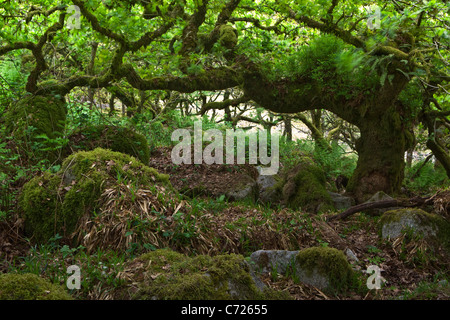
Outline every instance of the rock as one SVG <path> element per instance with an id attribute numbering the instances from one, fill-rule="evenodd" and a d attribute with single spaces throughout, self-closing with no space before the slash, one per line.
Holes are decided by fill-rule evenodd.
<path id="1" fill-rule="evenodd" d="M 299 251 L 273 250 L 259 250 L 251 254 L 250 259 L 253 263 L 252 268 L 256 268 L 255 270 L 262 273 L 269 273 L 275 271 L 280 274 L 285 274 L 289 266 L 293 266 L 295 262 L 295 258 Z"/>
<path id="2" fill-rule="evenodd" d="M 393 200 L 395 199 L 391 197 L 382 191 L 380 191 L 376 193 L 368 200 L 364 203 L 370 203 L 387 200 Z M 387 211 L 396 209 L 400 209 L 396 207 L 392 207 L 390 208 L 373 209 L 365 211 L 370 215 L 380 215 Z"/>
<path id="3" fill-rule="evenodd" d="M 35 141 L 35 136 L 40 135 L 46 135 L 50 140 L 61 136 L 64 130 L 67 111 L 66 103 L 63 97 L 57 97 L 50 95 L 42 96 L 44 95 L 27 95 L 15 103 L 13 103 L 4 116 L 6 128 L 6 133 L 15 137 L 15 139 L 26 139 L 28 134 L 31 132 L 30 127 L 34 127 L 31 136 Z"/>
<path id="4" fill-rule="evenodd" d="M 263 292 L 266 287 L 266 286 L 262 280 L 257 276 L 251 267 L 249 267 L 249 273 L 251 277 L 259 291 Z"/>
<path id="5" fill-rule="evenodd" d="M 259 191 L 258 200 L 262 203 L 274 203 L 278 201 L 279 197 L 275 189 L 275 187 L 278 181 L 277 182 L 276 176 L 272 175 L 262 175 L 260 173 L 258 177 L 256 181 L 258 186 Z M 261 168 L 258 166 L 257 168 L 259 174 L 261 170 Z"/>
<path id="6" fill-rule="evenodd" d="M 330 292 L 340 292 L 346 290 L 351 284 L 353 276 L 353 271 L 344 254 L 342 251 L 333 248 L 325 247 L 312 247 L 300 251 L 296 258 L 296 273 L 300 281 L 302 282 Z"/>
<path id="7" fill-rule="evenodd" d="M 307 212 L 316 213 L 323 211 L 335 210 L 332 200 L 326 189 L 326 177 L 322 168 L 311 159 L 307 157 L 303 157 L 298 165 L 283 175 L 282 179 L 277 184 L 275 189 L 279 192 L 282 203 L 283 204 L 295 210 L 303 210 Z"/>
<path id="8" fill-rule="evenodd" d="M 380 192 L 375 193 L 370 199 L 365 202 L 365 203 L 369 203 L 386 200 L 394 200 L 394 199 L 382 191 L 378 191 Z"/>
<path id="9" fill-rule="evenodd" d="M 351 284 L 353 271 L 346 257 L 342 251 L 333 248 L 323 247 L 314 247 L 298 251 L 270 250 L 262 250 L 254 252 L 250 257 L 252 268 L 257 272 L 268 273 L 274 271 L 280 274 L 289 274 L 295 277 L 301 282 L 314 286 L 322 290 L 333 292 L 344 290 Z"/>
<path id="10" fill-rule="evenodd" d="M 73 299 L 62 286 L 56 285 L 34 274 L 23 274 L 7 273 L 5 274 L 0 274 L 0 300 L 73 300 Z"/>
<path id="11" fill-rule="evenodd" d="M 251 199 L 252 201 L 256 201 L 258 193 L 258 184 L 254 179 L 246 174 L 242 176 L 240 181 L 233 185 L 229 186 L 230 190 L 226 192 L 226 197 L 231 201 L 237 201 L 247 199 Z"/>
<path id="12" fill-rule="evenodd" d="M 381 237 L 384 239 L 394 239 L 399 237 L 406 232 L 410 232 L 414 235 L 420 236 L 432 240 L 436 240 L 446 248 L 450 250 L 450 222 L 440 216 L 426 212 L 420 209 L 412 208 L 407 208 L 405 209 L 391 210 L 384 213 L 379 222 L 381 231 Z"/>
<path id="13" fill-rule="evenodd" d="M 83 233 L 86 223 L 79 227 L 78 223 L 85 217 L 90 220 L 90 215 L 99 214 L 99 207 L 102 194 L 106 189 L 116 190 L 118 186 L 125 186 L 125 183 L 137 188 L 144 186 L 148 187 L 153 186 L 164 187 L 167 195 L 172 188 L 167 176 L 159 173 L 154 169 L 146 166 L 135 158 L 118 152 L 98 148 L 92 151 L 83 151 L 75 153 L 64 160 L 60 170 L 54 174 L 47 172 L 40 176 L 35 177 L 25 184 L 19 198 L 19 205 L 24 214 L 24 220 L 25 234 L 37 243 L 46 242 L 57 233 L 61 236 L 72 238 L 76 236 L 83 236 L 72 234 L 76 231 Z"/>
<path id="14" fill-rule="evenodd" d="M 43 159 L 48 159 L 51 163 L 58 160 L 60 150 L 56 148 L 56 144 L 51 140 L 63 137 L 67 112 L 67 106 L 63 97 L 50 95 L 27 95 L 16 102 L 11 104 L 4 116 L 5 124 L 5 133 L 14 138 L 15 143 L 28 142 L 36 142 L 40 144 L 47 140 L 45 147 L 49 150 L 39 153 L 34 152 L 32 157 L 28 160 L 32 162 L 37 162 Z"/>
<path id="15" fill-rule="evenodd" d="M 356 262 L 356 263 L 360 261 L 359 260 L 356 256 L 355 254 L 351 249 L 347 248 L 346 247 L 345 253 L 348 259 L 348 260 Z"/>
<path id="16" fill-rule="evenodd" d="M 355 203 L 354 199 L 350 197 L 344 196 L 338 193 L 328 192 L 330 196 L 336 210 L 345 210 L 353 206 Z"/>
<path id="17" fill-rule="evenodd" d="M 437 283 L 441 286 L 444 287 L 448 286 L 449 283 L 448 280 L 443 279 L 445 280 L 441 280 Z"/>
<path id="18" fill-rule="evenodd" d="M 307 270 L 300 268 L 299 268 L 297 272 L 297 275 L 301 282 L 315 287 L 321 290 L 331 289 L 330 288 L 330 282 L 328 277 L 324 274 L 320 272 L 319 272 L 317 268 L 315 268 L 311 270 Z"/>
<path id="19" fill-rule="evenodd" d="M 287 293 L 279 292 L 267 287 L 256 277 L 252 277 L 250 267 L 248 263 L 243 256 L 234 254 L 225 254 L 216 256 L 200 255 L 193 257 L 186 256 L 168 249 L 161 249 L 145 254 L 130 262 L 120 278 L 127 280 L 126 284 L 115 293 L 116 299 L 173 300 L 220 300 L 224 299 L 231 300 L 280 299 L 289 299 Z"/>

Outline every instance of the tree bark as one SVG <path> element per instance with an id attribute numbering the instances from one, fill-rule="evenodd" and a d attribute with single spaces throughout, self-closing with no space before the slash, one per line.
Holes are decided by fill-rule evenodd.
<path id="1" fill-rule="evenodd" d="M 284 120 L 284 124 L 285 126 L 284 131 L 284 135 L 285 135 L 287 140 L 290 141 L 292 141 L 292 118 L 288 116 L 285 116 L 283 120 Z"/>
<path id="2" fill-rule="evenodd" d="M 86 73 L 87 75 L 92 76 L 94 75 L 94 72 L 95 60 L 98 48 L 98 43 L 94 41 L 91 45 L 91 56 L 89 64 L 87 68 Z M 94 89 L 89 87 L 88 90 L 88 94 L 89 108 L 92 109 L 94 105 L 95 101 L 94 102 L 95 91 Z"/>
<path id="3" fill-rule="evenodd" d="M 404 155 L 406 151 L 411 145 L 413 140 L 413 136 L 408 130 L 394 106 L 381 112 L 369 111 L 364 120 L 359 125 L 361 136 L 356 142 L 356 150 L 358 154 L 358 158 L 357 167 L 351 179 L 347 188 L 347 192 L 353 194 L 358 202 L 363 202 L 371 195 L 379 191 L 392 195 L 399 193 L 404 176 L 404 170 L 405 166 Z M 371 110 L 377 110 L 374 106 Z"/>

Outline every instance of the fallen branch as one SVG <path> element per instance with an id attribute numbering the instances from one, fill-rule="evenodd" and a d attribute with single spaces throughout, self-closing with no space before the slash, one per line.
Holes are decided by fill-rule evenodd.
<path id="1" fill-rule="evenodd" d="M 358 204 L 350 208 L 343 212 L 328 218 L 327 217 L 327 221 L 330 221 L 338 219 L 343 219 L 349 216 L 362 211 L 372 209 L 377 209 L 393 207 L 413 207 L 426 205 L 433 201 L 433 200 L 438 194 L 437 192 L 435 195 L 428 197 L 416 197 L 408 199 L 400 200 L 395 199 L 391 200 L 384 200 L 375 202 Z"/>

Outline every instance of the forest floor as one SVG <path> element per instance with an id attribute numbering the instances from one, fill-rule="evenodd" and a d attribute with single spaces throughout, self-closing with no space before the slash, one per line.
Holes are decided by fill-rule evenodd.
<path id="1" fill-rule="evenodd" d="M 279 237 L 258 228 L 251 228 L 241 231 L 251 233 L 250 238 L 257 238 L 262 247 L 252 249 L 272 249 L 297 250 L 314 246 L 325 246 L 345 250 L 350 249 L 358 260 L 352 263 L 354 269 L 365 271 L 369 265 L 377 265 L 382 271 L 381 275 L 385 280 L 382 290 L 366 290 L 362 292 L 351 292 L 337 296 L 330 296 L 316 288 L 302 283 L 297 283 L 290 277 L 277 274 L 265 274 L 262 279 L 266 285 L 275 289 L 287 291 L 295 300 L 313 300 L 336 299 L 354 300 L 391 299 L 419 299 L 446 300 L 450 299 L 450 287 L 448 283 L 449 262 L 446 254 L 439 252 L 432 252 L 425 242 L 417 241 L 405 242 L 403 238 L 393 242 L 380 240 L 377 224 L 379 217 L 362 213 L 353 215 L 343 220 L 326 221 L 326 217 L 336 213 L 319 215 L 303 214 L 309 225 L 299 233 L 295 244 L 284 241 Z M 172 185 L 178 190 L 191 191 L 202 185 L 198 195 L 194 192 L 193 196 L 209 197 L 213 199 L 221 195 L 224 187 L 240 179 L 243 172 L 255 178 L 258 172 L 252 166 L 189 165 L 173 166 L 168 149 L 160 149 L 153 153 L 150 165 L 163 173 L 169 174 Z M 23 220 L 17 216 L 12 220 L 0 222 L 0 257 L 5 257 L 0 262 L 0 273 L 8 271 L 12 265 L 24 260 L 34 252 L 33 247 L 23 236 Z M 214 228 L 218 233 L 237 221 L 248 221 L 262 217 L 262 209 L 257 206 L 250 210 L 246 204 L 234 203 L 223 207 L 220 214 L 216 216 Z M 248 256 L 251 252 L 237 244 L 240 240 L 237 235 L 234 239 L 230 235 L 231 241 L 238 242 L 229 250 Z M 285 223 L 289 223 L 290 216 L 285 209 L 277 208 L 274 217 Z M 22 268 L 26 267 L 22 262 Z"/>

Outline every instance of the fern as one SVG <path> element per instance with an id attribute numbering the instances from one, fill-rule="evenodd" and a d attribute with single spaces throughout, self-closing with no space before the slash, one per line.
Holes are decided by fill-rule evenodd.
<path id="1" fill-rule="evenodd" d="M 0 59 L 0 105 L 4 106 L 8 104 L 13 100 L 17 99 L 23 95 L 26 81 L 25 75 L 20 72 L 18 65 L 18 60 L 14 61 L 10 59 Z"/>

